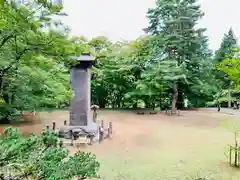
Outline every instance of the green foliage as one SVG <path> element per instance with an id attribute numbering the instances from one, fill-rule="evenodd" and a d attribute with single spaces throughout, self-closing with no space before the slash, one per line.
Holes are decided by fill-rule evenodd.
<path id="1" fill-rule="evenodd" d="M 47 18 L 48 15 L 55 14 L 59 12 L 61 8 L 50 4 L 46 1 L 32 1 L 24 5 L 19 4 L 13 1 L 9 1 L 9 3 L 6 3 L 0 12 L 1 17 L 0 24 L 0 98 L 5 102 L 0 104 L 1 119 L 11 119 L 21 111 L 27 109 L 34 109 L 44 107 L 49 107 L 56 108 L 67 104 L 71 96 L 71 91 L 69 85 L 69 77 L 68 68 L 75 62 L 69 57 L 77 53 L 81 53 L 87 47 L 82 45 L 80 49 L 78 44 L 74 44 L 64 33 L 60 33 L 49 30 L 50 31 L 45 31 L 41 28 L 43 24 L 47 24 L 52 22 L 50 18 Z"/>
<path id="2" fill-rule="evenodd" d="M 170 81 L 173 89 L 172 100 L 172 107 L 174 111 L 177 101 L 182 104 L 184 98 L 188 98 L 192 102 L 198 99 L 202 99 L 202 96 L 209 96 L 210 93 L 206 92 L 209 88 L 201 92 L 202 83 L 210 87 L 210 82 L 208 81 L 210 73 L 205 74 L 204 77 L 200 75 L 208 71 L 206 67 L 211 66 L 210 57 L 211 53 L 207 46 L 207 39 L 203 34 L 206 29 L 197 28 L 196 25 L 203 15 L 198 4 L 196 6 L 196 0 L 191 1 L 185 0 L 181 1 L 171 0 L 160 0 L 156 2 L 156 8 L 149 9 L 148 16 L 151 25 L 148 27 L 148 31 L 154 35 L 162 38 L 162 45 L 158 50 L 159 54 L 163 54 L 159 58 L 159 60 L 170 61 L 176 61 L 177 66 L 172 67 L 171 65 L 163 67 L 163 69 L 168 69 L 169 72 L 164 79 Z M 181 80 L 185 78 L 185 82 Z"/>
<path id="3" fill-rule="evenodd" d="M 5 176 L 9 176 L 22 179 L 30 178 L 37 179 L 59 179 L 70 180 L 74 177 L 84 178 L 89 177 L 96 177 L 100 164 L 96 161 L 96 157 L 92 153 L 79 152 L 72 156 L 68 156 L 68 150 L 64 148 L 59 146 L 58 136 L 53 132 L 45 130 L 42 135 L 32 135 L 27 138 L 20 136 L 18 129 L 7 128 L 1 136 L 0 145 L 0 151 L 1 155 L 0 162 L 0 171 L 4 173 Z"/>
<path id="4" fill-rule="evenodd" d="M 216 65 L 217 69 L 218 70 L 223 73 L 224 73 L 224 76 L 228 78 L 228 81 L 232 82 L 230 83 L 229 84 L 229 88 L 232 88 L 231 92 L 232 100 L 239 100 L 239 94 L 240 90 L 239 83 L 240 85 L 239 70 L 239 49 L 234 49 L 233 51 L 232 49 L 232 54 L 225 54 L 226 58 Z M 223 82 L 224 84 L 226 79 L 224 79 Z M 227 86 L 222 86 L 225 87 Z"/>
<path id="5" fill-rule="evenodd" d="M 240 83 L 239 74 L 240 71 L 239 66 L 239 55 L 240 49 L 236 49 L 238 50 L 235 50 L 234 54 L 232 55 L 225 56 L 227 57 L 221 62 L 217 65 L 217 69 L 220 70 L 221 70 L 227 75 L 228 75 L 229 78 L 237 84 L 239 84 Z"/>
<path id="6" fill-rule="evenodd" d="M 221 89 L 228 89 L 229 93 L 231 91 L 231 88 L 233 88 L 232 78 L 230 76 L 228 69 L 229 68 L 225 66 L 230 63 L 231 63 L 230 60 L 231 59 L 235 56 L 235 50 L 237 47 L 237 40 L 232 29 L 230 29 L 227 34 L 224 34 L 220 48 L 216 51 L 215 55 L 214 60 L 216 64 L 216 69 L 213 70 L 216 79 L 218 80 L 219 84 L 221 84 Z M 231 104 L 231 96 L 230 98 L 231 93 L 228 94 L 228 106 L 232 105 Z"/>
<path id="7" fill-rule="evenodd" d="M 232 29 L 225 37 L 221 50 L 217 51 L 215 58 L 211 59 L 211 52 L 208 47 L 207 39 L 203 34 L 205 29 L 197 28 L 198 21 L 203 15 L 199 5 L 196 5 L 196 0 L 190 1 L 162 0 L 156 1 L 156 7 L 148 11 L 149 26 L 148 30 L 149 34 L 131 41 L 112 42 L 105 37 L 97 37 L 90 39 L 83 37 L 69 37 L 67 28 L 62 23 L 53 21 L 51 15 L 59 13 L 62 7 L 52 4 L 45 0 L 33 0 L 22 5 L 13 1 L 7 3 L 1 8 L 0 33 L 0 119 L 17 119 L 22 110 L 31 110 L 45 108 L 59 108 L 68 106 L 72 95 L 72 91 L 69 86 L 69 68 L 76 63 L 70 56 L 78 56 L 83 52 L 91 52 L 96 58 L 92 73 L 92 103 L 97 104 L 102 108 L 106 107 L 121 108 L 135 108 L 139 105 L 149 108 L 161 107 L 161 109 L 169 107 L 172 101 L 173 107 L 182 107 L 184 99 L 188 99 L 189 104 L 194 107 L 205 106 L 207 102 L 214 102 L 216 95 L 222 87 L 224 83 L 218 73 L 222 73 L 236 83 L 232 85 L 238 95 L 238 89 L 237 80 L 233 78 L 238 76 L 237 71 L 230 70 L 227 66 L 230 62 L 223 61 L 225 70 L 215 70 L 217 59 L 223 59 L 223 55 L 230 45 L 234 45 L 235 39 Z M 54 31 L 51 24 L 57 27 Z M 227 58 L 233 62 L 233 58 Z"/>
<path id="8" fill-rule="evenodd" d="M 114 44 L 109 43 L 106 40 L 102 41 L 103 37 L 98 40 L 95 37 L 94 41 L 90 41 L 92 46 L 97 46 L 105 47 L 101 50 L 98 50 L 95 54 L 98 58 L 93 72 L 92 89 L 92 103 L 100 105 L 101 108 L 108 107 L 135 108 L 143 102 L 145 107 L 150 108 L 160 107 L 164 109 L 170 105 L 170 101 L 172 94 L 172 82 L 177 81 L 179 85 L 179 94 L 178 103 L 183 103 L 184 98 L 188 98 L 193 107 L 200 106 L 205 106 L 206 101 L 212 101 L 219 88 L 218 83 L 213 74 L 214 63 L 210 58 L 206 43 L 197 56 L 192 54 L 192 61 L 179 63 L 179 56 L 169 58 L 164 50 L 165 40 L 163 35 L 158 35 L 156 36 L 144 36 L 130 42 L 118 42 Z M 197 68 L 193 69 L 193 64 Z M 96 45 L 92 42 L 97 42 L 97 45 Z M 99 45 L 100 42 L 105 44 Z"/>
<path id="9" fill-rule="evenodd" d="M 227 32 L 229 33 L 224 34 L 224 36 L 221 43 L 220 48 L 216 51 L 215 55 L 215 59 L 217 62 L 221 62 L 228 57 L 230 57 L 234 55 L 234 48 L 238 47 L 237 46 L 237 40 L 235 36 L 232 28 L 229 28 L 231 29 Z"/>

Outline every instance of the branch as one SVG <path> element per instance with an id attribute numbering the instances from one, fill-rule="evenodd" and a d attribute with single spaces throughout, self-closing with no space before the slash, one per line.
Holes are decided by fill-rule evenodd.
<path id="1" fill-rule="evenodd" d="M 19 53 L 16 57 L 15 61 L 13 62 L 8 66 L 6 68 L 0 69 L 0 73 L 1 77 L 7 72 L 16 64 L 18 64 L 21 58 L 24 53 L 30 50 L 36 50 L 39 48 L 37 47 L 36 47 L 32 49 L 26 48 L 20 52 Z"/>
<path id="2" fill-rule="evenodd" d="M 18 12 L 20 13 L 18 13 L 21 17 L 23 20 L 28 21 L 26 20 L 39 10 L 44 6 L 42 5 L 41 4 L 38 8 L 31 12 L 26 16 L 25 16 L 20 12 L 19 12 L 18 8 L 17 9 L 16 3 L 11 1 L 9 4 L 16 12 Z M 11 33 L 11 34 L 7 36 L 4 38 L 3 39 L 0 43 L 0 48 L 3 47 L 3 46 L 7 41 L 15 36 L 14 33 Z M 0 31 L 0 35 L 1 34 L 5 31 Z M 16 19 L 13 15 L 12 18 Z"/>
<path id="3" fill-rule="evenodd" d="M 64 53 L 62 52 L 61 54 L 56 52 L 57 53 L 45 52 L 44 53 L 44 54 L 55 57 L 64 57 Z M 68 54 L 65 56 L 70 56 L 73 54 Z"/>
<path id="4" fill-rule="evenodd" d="M 43 3 L 42 5 L 27 15 L 26 19 L 31 16 L 35 13 L 42 8 L 43 8 Z"/>
<path id="5" fill-rule="evenodd" d="M 42 46 L 51 45 L 52 41 L 53 43 L 53 38 L 52 40 L 46 43 L 39 44 L 41 43 L 36 44 L 28 42 L 27 44 L 27 45 L 34 46 L 39 46 L 37 47 Z M 28 38 L 26 36 L 27 42 L 28 40 Z"/>
<path id="6" fill-rule="evenodd" d="M 18 50 L 17 41 L 17 36 L 15 34 L 14 38 L 15 44 L 15 48 L 16 54 L 18 54 Z"/>
<path id="7" fill-rule="evenodd" d="M 9 157 L 5 156 L 5 157 L 0 159 L 0 167 L 4 167 L 7 163 L 8 164 L 9 161 L 14 159 L 18 156 L 16 155 L 14 155 L 11 157 L 7 156 Z"/>
<path id="8" fill-rule="evenodd" d="M 30 11 L 29 7 L 28 9 L 30 12 L 30 13 L 26 15 L 28 16 L 24 16 L 21 12 L 21 10 L 20 12 L 18 6 L 17 8 L 17 3 L 13 1 L 12 0 L 9 4 L 13 10 L 14 9 L 17 13 L 18 12 L 21 17 L 25 20 L 26 20 L 31 16 L 37 11 L 44 6 L 42 5 L 38 8 L 36 10 Z M 13 15 L 12 17 L 14 17 Z"/>
<path id="9" fill-rule="evenodd" d="M 0 44 L 0 48 L 2 48 L 5 43 L 10 39 L 14 37 L 14 35 L 12 34 L 8 35 L 7 37 L 3 38 L 3 39 Z"/>
<path id="10" fill-rule="evenodd" d="M 13 36 L 15 40 L 15 44 L 16 56 L 15 61 L 10 64 L 8 64 L 10 65 L 2 69 L 0 69 L 0 75 L 1 77 L 7 72 L 16 64 L 18 64 L 23 54 L 30 50 L 40 50 L 39 46 L 41 46 L 50 45 L 53 41 L 53 39 L 50 41 L 46 43 L 38 44 L 37 45 L 35 44 L 30 43 L 26 35 L 27 42 L 28 41 L 27 45 L 34 46 L 36 47 L 32 48 L 26 48 L 23 50 L 19 52 L 18 49 L 17 42 L 17 38 L 16 34 L 15 36 L 11 35 Z"/>

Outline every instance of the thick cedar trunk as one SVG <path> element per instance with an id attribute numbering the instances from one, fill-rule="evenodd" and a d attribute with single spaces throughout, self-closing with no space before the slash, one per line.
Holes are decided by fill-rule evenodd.
<path id="1" fill-rule="evenodd" d="M 121 102 L 120 98 L 117 98 L 116 102 L 117 108 L 121 108 Z"/>
<path id="2" fill-rule="evenodd" d="M 134 103 L 133 106 L 134 109 L 138 108 L 137 107 L 137 103 Z"/>
<path id="3" fill-rule="evenodd" d="M 231 81 L 229 81 L 228 88 L 228 108 L 231 108 Z"/>
<path id="4" fill-rule="evenodd" d="M 176 79 L 174 82 L 173 80 L 172 87 L 173 92 L 172 97 L 172 111 L 171 109 L 172 113 L 176 113 L 176 105 L 178 97 L 178 85 Z"/>
<path id="5" fill-rule="evenodd" d="M 99 103 L 98 104 L 100 108 L 105 108 L 106 106 L 106 102 L 104 101 L 99 101 Z"/>
<path id="6" fill-rule="evenodd" d="M 145 108 L 151 108 L 151 105 L 149 101 L 147 100 L 143 103 L 145 103 Z"/>
<path id="7" fill-rule="evenodd" d="M 177 106 L 176 104 L 177 108 L 178 109 L 183 109 L 184 107 L 184 97 L 182 92 L 180 91 L 178 91 L 178 99 L 177 97 L 178 101 L 177 99 Z M 179 84 L 178 85 L 178 89 L 180 89 Z"/>
<path id="8" fill-rule="evenodd" d="M 106 96 L 101 96 L 100 98 L 100 94 L 97 98 L 97 105 L 101 108 L 105 108 L 107 104 L 107 101 Z"/>

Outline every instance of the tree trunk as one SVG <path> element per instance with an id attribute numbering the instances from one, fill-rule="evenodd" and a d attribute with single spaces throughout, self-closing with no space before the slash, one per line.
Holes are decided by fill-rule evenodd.
<path id="1" fill-rule="evenodd" d="M 97 101 L 97 105 L 101 108 L 105 108 L 107 103 L 107 102 L 106 98 L 98 98 Z"/>
<path id="2" fill-rule="evenodd" d="M 176 113 L 176 105 L 178 97 L 178 85 L 176 80 L 174 80 L 172 86 L 173 93 L 172 96 L 172 111 L 171 109 L 172 113 Z"/>
<path id="3" fill-rule="evenodd" d="M 182 92 L 178 92 L 177 105 L 178 110 L 179 109 L 183 109 L 184 107 L 184 97 Z M 179 86 L 179 85 L 178 84 L 178 86 Z"/>
<path id="4" fill-rule="evenodd" d="M 231 108 L 231 81 L 230 79 L 228 86 L 228 108 Z"/>
<path id="5" fill-rule="evenodd" d="M 117 108 L 121 108 L 121 101 L 119 97 L 118 97 L 116 101 L 116 104 Z"/>
<path id="6" fill-rule="evenodd" d="M 151 100 L 151 107 L 153 110 L 154 112 L 155 108 L 155 102 L 156 96 L 153 96 Z"/>
<path id="7" fill-rule="evenodd" d="M 143 100 L 145 104 L 145 108 L 151 108 L 151 100 L 149 96 L 144 96 L 144 99 Z"/>
<path id="8" fill-rule="evenodd" d="M 159 106 L 161 112 L 162 109 L 162 97 L 160 97 L 160 99 Z"/>
<path id="9" fill-rule="evenodd" d="M 137 109 L 137 103 L 136 101 L 133 105 L 133 108 L 136 109 Z"/>
<path id="10" fill-rule="evenodd" d="M 161 85 L 160 94 L 160 99 L 159 103 L 160 111 L 162 110 L 162 87 Z"/>

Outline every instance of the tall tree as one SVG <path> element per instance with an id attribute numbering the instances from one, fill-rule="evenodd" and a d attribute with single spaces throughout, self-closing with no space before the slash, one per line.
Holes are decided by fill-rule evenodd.
<path id="1" fill-rule="evenodd" d="M 225 59 L 231 57 L 233 57 L 234 53 L 234 48 L 238 47 L 237 46 L 237 39 L 232 28 L 230 28 L 228 32 L 229 33 L 225 33 L 221 43 L 220 48 L 216 51 L 215 55 L 215 59 L 216 63 L 220 63 Z M 228 88 L 228 106 L 230 109 L 231 105 L 231 86 L 232 82 L 228 75 L 222 71 L 217 71 L 216 74 L 217 79 L 221 80 L 223 84 L 223 88 Z"/>
<path id="2" fill-rule="evenodd" d="M 69 57 L 77 51 L 73 43 L 63 34 L 52 31 L 46 32 L 42 31 L 41 24 L 51 21 L 51 19 L 46 16 L 46 14 L 50 15 L 59 12 L 60 8 L 50 4 L 46 1 L 37 1 L 33 0 L 31 3 L 22 5 L 14 1 L 8 1 L 0 9 L 0 28 L 0 85 L 0 100 L 5 103 L 0 105 L 0 119 L 8 119 L 12 118 L 14 114 L 19 113 L 19 110 L 30 109 L 36 108 L 45 105 L 53 107 L 57 107 L 69 98 L 71 92 L 69 88 L 65 65 L 69 66 L 73 62 Z"/>
<path id="3" fill-rule="evenodd" d="M 237 46 L 237 39 L 232 28 L 230 28 L 228 32 L 229 33 L 225 33 L 221 43 L 220 48 L 216 51 L 215 56 L 215 60 L 217 63 L 221 62 L 225 59 L 230 56 L 233 56 L 234 54 L 234 48 L 238 47 Z"/>
<path id="4" fill-rule="evenodd" d="M 203 48 L 203 44 L 206 44 L 207 39 L 203 35 L 204 29 L 200 28 L 196 28 L 198 21 L 203 15 L 202 11 L 200 10 L 200 6 L 196 4 L 197 0 L 156 0 L 156 7 L 148 11 L 149 24 L 148 31 L 154 35 L 158 36 L 162 36 L 164 39 L 164 47 L 165 57 L 160 59 L 166 61 L 176 61 L 177 63 L 175 69 L 177 68 L 182 69 L 183 74 L 180 77 L 179 74 L 172 74 L 171 82 L 172 84 L 172 112 L 176 111 L 177 100 L 183 101 L 184 89 L 190 85 L 186 86 L 184 81 L 180 81 L 183 77 L 187 77 L 189 84 L 193 85 L 197 82 L 196 79 L 199 73 L 198 72 L 201 67 L 201 61 L 203 58 L 203 52 L 198 50 Z"/>

